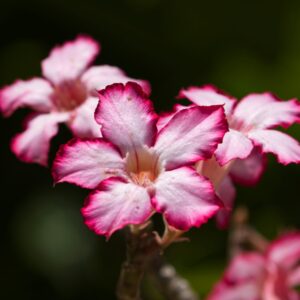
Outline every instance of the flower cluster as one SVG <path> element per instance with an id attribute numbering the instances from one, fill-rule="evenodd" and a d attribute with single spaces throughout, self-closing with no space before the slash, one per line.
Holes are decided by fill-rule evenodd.
<path id="1" fill-rule="evenodd" d="M 277 126 L 287 127 L 300 121 L 300 105 L 297 100 L 281 101 L 270 93 L 250 94 L 239 101 L 210 86 L 188 88 L 180 91 L 179 98 L 187 98 L 193 103 L 188 106 L 176 105 L 172 113 L 157 115 L 149 99 L 150 87 L 147 81 L 131 79 L 117 67 L 107 66 L 89 66 L 101 48 L 91 37 L 80 36 L 75 40 L 54 48 L 41 65 L 44 78 L 35 78 L 25 81 L 20 80 L 0 90 L 0 108 L 4 116 L 10 116 L 17 108 L 28 107 L 35 111 L 27 118 L 25 131 L 17 135 L 12 142 L 12 151 L 23 161 L 47 165 L 50 140 L 58 132 L 58 123 L 65 123 L 72 131 L 74 139 L 60 148 L 53 164 L 54 182 L 68 182 L 92 190 L 86 201 L 82 211 L 86 224 L 97 233 L 108 237 L 114 232 L 129 224 L 143 224 L 155 213 L 161 213 L 168 228 L 183 231 L 200 226 L 216 213 L 219 227 L 227 226 L 235 195 L 234 182 L 249 185 L 257 183 L 265 168 L 266 152 L 274 153 L 281 164 L 300 163 L 300 147 L 298 142 L 286 134 L 273 128 Z"/>
<path id="2" fill-rule="evenodd" d="M 216 191 L 224 204 L 224 208 L 218 213 L 217 218 L 218 225 L 222 228 L 227 226 L 230 212 L 235 198 L 235 189 L 233 182 L 248 186 L 256 184 L 259 180 L 265 169 L 266 163 L 266 153 L 272 153 L 276 155 L 278 160 L 281 164 L 300 163 L 300 147 L 298 142 L 287 134 L 275 129 L 275 127 L 280 126 L 286 128 L 295 123 L 300 123 L 300 103 L 295 99 L 287 101 L 281 101 L 271 93 L 253 94 L 248 95 L 239 101 L 219 90 L 212 85 L 200 87 L 191 87 L 180 91 L 178 98 L 187 98 L 196 106 L 224 105 L 225 112 L 229 126 L 229 131 L 225 134 L 223 142 L 218 147 L 212 159 L 198 163 L 197 170 L 202 174 L 208 177 L 214 184 Z M 177 106 L 178 111 L 186 107 Z"/>
<path id="3" fill-rule="evenodd" d="M 264 253 L 254 252 L 248 252 L 238 255 L 232 260 L 221 281 L 215 287 L 206 300 L 255 300 L 259 299 L 264 300 L 296 300 L 300 299 L 300 293 L 296 291 L 295 287 L 299 286 L 300 282 L 300 269 L 299 265 L 300 259 L 300 232 L 295 232 L 284 235 L 270 244 Z"/>
<path id="4" fill-rule="evenodd" d="M 214 192 L 212 184 L 195 170 L 191 165 L 200 160 L 207 159 L 212 156 L 227 130 L 227 124 L 222 106 L 218 105 L 209 107 L 192 107 L 179 112 L 161 128 L 157 129 L 158 116 L 154 112 L 151 102 L 136 83 L 129 82 L 125 85 L 121 84 L 114 84 L 99 92 L 100 101 L 95 113 L 95 119 L 101 128 L 103 138 L 91 139 L 75 139 L 61 147 L 54 162 L 53 171 L 55 182 L 68 182 L 94 190 L 88 197 L 82 211 L 87 225 L 98 233 L 109 237 L 112 233 L 128 224 L 143 224 L 153 213 L 158 212 L 162 213 L 167 223 L 174 228 L 181 230 L 187 230 L 193 226 L 200 226 L 219 210 L 221 204 Z"/>

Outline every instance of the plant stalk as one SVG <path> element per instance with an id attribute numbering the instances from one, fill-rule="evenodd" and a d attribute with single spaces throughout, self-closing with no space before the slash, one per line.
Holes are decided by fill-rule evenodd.
<path id="1" fill-rule="evenodd" d="M 117 300 L 141 300 L 140 287 L 144 274 L 149 262 L 153 256 L 158 254 L 161 251 L 159 242 L 157 238 L 156 234 L 151 231 L 151 223 L 147 223 L 143 228 L 132 230 L 127 230 L 126 235 L 126 245 L 127 249 L 126 258 L 125 262 L 122 265 L 118 283 L 117 288 Z"/>

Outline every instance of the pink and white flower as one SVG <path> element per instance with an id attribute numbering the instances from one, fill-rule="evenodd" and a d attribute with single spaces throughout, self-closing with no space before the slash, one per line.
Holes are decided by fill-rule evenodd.
<path id="1" fill-rule="evenodd" d="M 229 125 L 229 130 L 224 137 L 223 143 L 218 146 L 215 155 L 218 162 L 222 166 L 235 159 L 244 159 L 248 157 L 255 146 L 261 148 L 263 153 L 271 152 L 276 155 L 279 162 L 285 165 L 291 163 L 300 163 L 300 147 L 299 143 L 288 135 L 273 129 L 278 126 L 286 128 L 295 123 L 300 123 L 300 103 L 295 99 L 287 101 L 282 101 L 270 93 L 254 94 L 250 94 L 245 97 L 239 102 L 212 86 L 204 86 L 202 87 L 191 87 L 185 90 L 180 90 L 179 97 L 185 97 L 195 104 L 201 106 L 222 105 L 223 103 Z"/>
<path id="2" fill-rule="evenodd" d="M 187 89 L 182 89 L 179 94 L 179 98 L 187 98 L 195 105 L 205 106 L 216 105 L 224 105 L 225 111 L 229 125 L 229 130 L 224 137 L 223 143 L 219 145 L 212 160 L 201 162 L 197 167 L 198 171 L 209 178 L 214 184 L 216 190 L 220 198 L 224 203 L 224 209 L 220 210 L 217 216 L 217 223 L 221 228 L 225 228 L 228 223 L 230 214 L 235 198 L 235 188 L 232 181 L 243 185 L 250 186 L 256 184 L 259 180 L 265 169 L 266 163 L 266 153 L 271 152 L 277 156 L 279 162 L 285 165 L 291 163 L 300 163 L 300 146 L 298 142 L 286 134 L 273 129 L 277 126 L 287 127 L 295 123 L 300 123 L 300 105 L 297 100 L 281 101 L 270 93 L 254 94 L 250 94 L 239 101 L 210 85 L 200 87 L 191 87 Z M 177 109 L 184 109 L 177 105 Z"/>
<path id="3" fill-rule="evenodd" d="M 174 228 L 181 230 L 187 230 L 193 226 L 199 227 L 219 210 L 221 204 L 210 182 L 194 170 L 191 166 L 196 161 L 210 158 L 221 141 L 227 129 L 223 106 L 199 107 L 194 107 L 180 111 L 173 116 L 161 129 L 157 130 L 158 117 L 155 113 L 151 102 L 136 83 L 129 82 L 125 85 L 121 84 L 114 84 L 99 92 L 100 101 L 95 113 L 95 119 L 101 127 L 103 138 L 91 139 L 75 139 L 60 148 L 53 165 L 53 174 L 55 182 L 69 182 L 94 191 L 87 197 L 85 205 L 82 211 L 86 224 L 97 233 L 108 237 L 117 230 L 129 224 L 142 224 L 156 212 L 162 213 L 167 223 Z"/>
<path id="4" fill-rule="evenodd" d="M 66 123 L 76 137 L 98 137 L 102 134 L 93 117 L 94 112 L 97 105 L 97 90 L 116 82 L 124 83 L 134 80 L 128 77 L 123 71 L 116 67 L 106 65 L 89 67 L 100 50 L 99 44 L 91 38 L 86 36 L 79 36 L 73 41 L 67 42 L 60 46 L 55 47 L 47 58 L 42 61 L 42 71 L 44 78 L 34 78 L 27 80 L 18 80 L 14 83 L 0 90 L 0 109 L 4 116 L 9 117 L 17 108 L 27 107 L 36 111 L 28 119 L 25 125 L 25 131 L 15 136 L 11 144 L 12 150 L 19 159 L 25 162 L 36 163 L 47 166 L 50 141 L 57 132 L 59 123 Z M 141 84 L 146 92 L 150 92 L 150 86 L 146 81 L 135 80 Z"/>
<path id="5" fill-rule="evenodd" d="M 293 289 L 300 284 L 300 270 L 299 266 L 300 258 L 300 232 L 295 232 L 283 236 L 275 241 L 266 249 L 265 253 L 251 252 L 241 254 L 233 259 L 220 282 L 216 284 L 212 292 L 206 300 L 300 300 L 300 293 Z"/>
<path id="6" fill-rule="evenodd" d="M 236 191 L 234 183 L 237 183 L 246 186 L 252 186 L 258 183 L 266 167 L 266 155 L 262 153 L 258 147 L 254 147 L 252 151 L 248 157 L 244 159 L 236 159 L 223 166 L 218 163 L 215 156 L 209 159 L 197 162 L 195 166 L 198 173 L 208 178 L 213 183 L 216 193 L 223 202 L 223 206 L 216 215 L 217 226 L 221 229 L 226 229 L 228 226 L 232 209 L 233 208 L 236 195 Z M 161 114 L 157 124 L 158 131 L 163 126 L 179 111 L 193 106 L 188 106 L 174 105 L 174 112 L 170 113 Z"/>

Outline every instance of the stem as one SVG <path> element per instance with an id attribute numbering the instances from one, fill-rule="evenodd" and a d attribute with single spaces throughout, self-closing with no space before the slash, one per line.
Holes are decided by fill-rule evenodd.
<path id="1" fill-rule="evenodd" d="M 136 228 L 133 230 L 127 230 L 126 235 L 126 243 L 127 249 L 126 260 L 122 265 L 118 283 L 117 288 L 117 299 L 122 300 L 140 300 L 140 288 L 141 282 L 143 278 L 145 270 L 151 258 L 160 251 L 160 246 L 156 235 L 151 230 L 151 223 L 147 223 L 143 228 Z"/>
<path id="2" fill-rule="evenodd" d="M 161 255 L 156 255 L 153 259 L 151 263 L 151 268 L 153 276 L 161 292 L 166 299 L 171 300 L 199 300 L 199 298 L 196 294 L 192 289 L 187 280 L 178 275 L 174 267 L 168 263 L 164 261 Z"/>
<path id="3" fill-rule="evenodd" d="M 229 254 L 230 258 L 232 258 L 246 250 L 253 249 L 262 252 L 267 248 L 268 242 L 264 237 L 253 228 L 248 225 L 248 210 L 244 207 L 239 207 L 234 214 L 232 220 L 232 229 L 229 238 Z"/>

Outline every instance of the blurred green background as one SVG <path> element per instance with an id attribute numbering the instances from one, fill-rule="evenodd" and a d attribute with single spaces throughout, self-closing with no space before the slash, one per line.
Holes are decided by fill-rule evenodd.
<path id="1" fill-rule="evenodd" d="M 168 110 L 175 103 L 174 98 L 181 87 L 212 83 L 238 97 L 251 92 L 273 91 L 282 98 L 300 97 L 300 1 L 194 1 L 130 0 L 119 1 L 109 0 L 69 0 L 23 1 L 11 0 L 1 2 L 0 85 L 8 84 L 18 78 L 27 78 L 40 75 L 40 62 L 54 45 L 73 38 L 80 33 L 89 34 L 102 43 L 102 52 L 95 63 L 116 65 L 124 69 L 130 76 L 148 79 L 153 87 L 152 98 L 158 111 Z M 18 111 L 11 119 L 1 119 L 1 246 L 1 278 L 0 299 L 45 299 L 75 300 L 80 299 L 114 299 L 114 289 L 121 262 L 124 257 L 124 243 L 122 234 L 116 233 L 109 242 L 89 231 L 83 224 L 79 210 L 88 192 L 64 183 L 53 188 L 52 180 L 48 169 L 19 162 L 9 150 L 9 141 L 13 135 L 21 130 L 21 123 L 27 111 Z M 237 202 L 246 204 L 250 208 L 252 224 L 269 238 L 273 238 L 283 228 L 295 228 L 300 227 L 299 166 L 280 167 L 271 157 L 268 169 L 259 185 L 254 188 L 239 188 Z M 206 225 L 189 233 L 192 242 L 173 245 L 166 253 L 167 259 L 176 266 L 181 274 L 190 279 L 194 288 L 202 295 L 209 291 L 214 281 L 219 277 L 226 262 L 227 232 L 217 230 L 213 221 Z M 72 135 L 64 127 L 53 141 L 51 155 L 52 159 L 59 144 L 67 141 Z M 145 284 L 145 299 L 159 299 L 153 286 Z M 288 130 L 300 140 L 300 126 Z"/>

